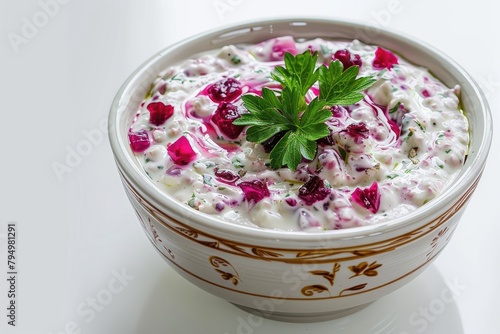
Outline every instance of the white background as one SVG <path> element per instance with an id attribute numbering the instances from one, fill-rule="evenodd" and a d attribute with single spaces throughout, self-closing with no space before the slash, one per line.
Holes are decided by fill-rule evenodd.
<path id="1" fill-rule="evenodd" d="M 491 0 L 453 1 L 424 0 L 328 1 L 211 0 L 205 1 L 61 0 L 57 8 L 42 5 L 56 0 L 0 1 L 0 160 L 0 333 L 82 333 L 86 334 L 169 333 L 407 333 L 500 333 L 498 322 L 500 231 L 499 189 L 498 172 L 500 139 L 495 136 L 488 164 L 482 180 L 452 240 L 434 264 L 412 283 L 351 316 L 322 323 L 294 324 L 248 319 L 248 314 L 186 282 L 165 264 L 143 233 L 120 184 L 105 132 L 99 127 L 106 119 L 114 94 L 132 71 L 153 54 L 172 43 L 202 31 L 240 21 L 275 16 L 318 16 L 356 20 L 399 31 L 425 41 L 443 51 L 460 64 L 480 83 L 487 95 L 497 124 L 500 104 L 499 27 L 498 10 Z M 6 230 L 8 222 L 17 222 L 18 248 L 17 324 L 15 328 L 7 325 Z M 87 149 L 86 156 L 70 159 L 71 151 Z M 56 164 L 69 166 L 65 173 L 55 173 Z M 84 147 L 89 133 L 93 134 L 93 143 Z M 97 303 L 94 310 L 91 305 L 98 296 Z M 116 280 L 116 275 L 122 275 L 122 282 Z"/>

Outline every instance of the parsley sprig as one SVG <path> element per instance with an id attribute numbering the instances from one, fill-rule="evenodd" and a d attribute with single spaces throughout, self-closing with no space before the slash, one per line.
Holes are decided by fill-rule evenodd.
<path id="1" fill-rule="evenodd" d="M 328 67 L 324 65 L 316 67 L 318 53 L 308 51 L 294 56 L 290 53 L 286 53 L 284 59 L 285 67 L 276 66 L 271 75 L 274 80 L 280 83 L 282 87 L 282 91 L 274 91 L 264 87 L 261 96 L 247 94 L 242 96 L 243 103 L 248 112 L 232 122 L 236 125 L 249 126 L 246 133 L 247 141 L 262 143 L 281 132 L 283 136 L 270 152 L 270 166 L 274 169 L 286 166 L 294 171 L 303 158 L 310 160 L 315 158 L 317 147 L 317 140 L 331 134 L 326 123 L 332 116 L 329 106 L 338 105 L 352 105 L 363 98 L 362 91 L 374 84 L 376 80 L 371 77 L 357 77 L 359 70 L 359 66 L 352 66 L 344 71 L 342 63 L 338 60 L 330 62 Z M 305 96 L 309 90 L 317 81 L 319 87 L 320 95 L 307 104 Z"/>

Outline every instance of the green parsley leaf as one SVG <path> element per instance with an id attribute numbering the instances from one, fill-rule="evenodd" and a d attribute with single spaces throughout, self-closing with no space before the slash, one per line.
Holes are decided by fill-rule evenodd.
<path id="1" fill-rule="evenodd" d="M 286 130 L 290 130 L 292 125 L 289 120 L 281 111 L 283 108 L 281 101 L 276 97 L 272 91 L 267 88 L 263 88 L 261 97 L 253 95 L 246 95 L 242 96 L 243 103 L 250 113 L 242 114 L 240 118 L 234 120 L 232 124 L 239 125 L 250 125 L 246 132 L 247 140 L 249 141 L 261 143 L 268 139 L 279 132 Z"/>
<path id="2" fill-rule="evenodd" d="M 287 132 L 270 152 L 271 164 L 271 168 L 279 168 L 287 165 L 290 169 L 295 170 L 303 157 L 309 160 L 313 160 L 316 154 L 317 144 L 315 141 L 330 134 L 328 127 L 325 123 L 331 116 L 331 111 L 324 109 L 325 103 L 315 98 L 307 107 L 300 119 L 296 118 L 292 126 L 294 130 Z"/>
<path id="3" fill-rule="evenodd" d="M 343 72 L 343 66 L 341 62 L 336 60 L 329 64 L 329 68 L 323 65 L 319 68 L 319 81 L 320 99 L 327 101 L 327 104 L 332 105 L 351 105 L 363 99 L 362 91 L 372 86 L 377 81 L 373 78 L 367 77 L 356 78 L 359 72 L 359 66 L 351 66 Z"/>
<path id="4" fill-rule="evenodd" d="M 303 136 L 309 140 L 314 141 L 326 136 L 330 134 L 328 127 L 325 123 L 327 120 L 331 118 L 331 111 L 323 108 L 326 106 L 324 101 L 321 101 L 316 98 L 310 102 L 299 121 L 299 126 L 296 130 Z"/>
<path id="5" fill-rule="evenodd" d="M 282 85 L 282 91 L 276 91 L 264 87 L 261 96 L 247 94 L 242 96 L 243 104 L 248 111 L 232 122 L 236 125 L 247 126 L 246 137 L 248 141 L 262 143 L 279 133 L 284 134 L 269 154 L 271 168 L 276 169 L 285 166 L 294 171 L 303 159 L 314 160 L 317 149 L 317 140 L 329 135 L 330 131 L 326 123 L 332 116 L 330 109 L 331 105 L 347 105 L 355 103 L 363 98 L 362 91 L 368 88 L 374 83 L 375 79 L 366 77 L 356 78 L 360 69 L 356 66 L 351 67 L 344 71 L 342 65 L 339 61 L 331 62 L 329 68 L 324 65 L 317 68 L 318 53 L 308 51 L 295 56 L 287 52 L 284 58 L 285 66 L 276 66 L 270 77 Z M 309 89 L 319 80 L 320 95 L 307 104 L 305 97 Z"/>
<path id="6" fill-rule="evenodd" d="M 305 95 L 310 88 L 318 79 L 319 73 L 317 69 L 315 69 L 318 56 L 318 52 L 317 51 L 313 54 L 308 50 L 303 53 L 295 56 L 287 52 L 284 57 L 285 64 L 285 68 L 281 66 L 276 66 L 274 71 L 271 75 L 273 79 L 282 84 L 283 87 L 298 87 L 301 95 Z"/>
<path id="7" fill-rule="evenodd" d="M 289 166 L 293 171 L 297 167 L 301 160 L 300 146 L 295 133 L 290 131 L 285 134 L 272 150 L 270 153 L 271 163 L 271 167 L 276 169 L 280 168 L 284 165 Z"/>

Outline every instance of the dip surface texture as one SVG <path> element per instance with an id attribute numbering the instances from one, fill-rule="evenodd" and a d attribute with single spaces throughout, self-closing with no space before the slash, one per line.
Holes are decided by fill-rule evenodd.
<path id="1" fill-rule="evenodd" d="M 291 37 L 283 36 L 254 45 L 226 46 L 219 50 L 194 56 L 182 63 L 167 69 L 158 77 L 139 109 L 129 132 L 131 148 L 145 171 L 157 186 L 189 207 L 235 223 L 280 230 L 307 231 L 339 229 L 374 224 L 405 215 L 438 196 L 457 175 L 466 158 L 469 142 L 469 123 L 460 108 L 459 87 L 447 88 L 425 69 L 411 64 L 388 50 L 356 41 L 349 42 L 318 39 L 298 42 Z M 233 125 L 232 121 L 247 112 L 241 99 L 244 94 L 260 95 L 263 87 L 280 90 L 280 85 L 271 79 L 270 74 L 276 65 L 283 65 L 284 53 L 300 54 L 308 49 L 319 53 L 318 66 L 336 59 L 341 61 L 345 67 L 360 66 L 359 76 L 373 76 L 378 81 L 366 91 L 361 102 L 346 107 L 331 106 L 332 117 L 327 122 L 331 135 L 318 140 L 317 153 L 313 161 L 303 160 L 295 171 L 285 168 L 273 170 L 269 168 L 269 152 L 280 138 L 273 138 L 262 144 L 246 141 L 246 127 Z M 315 84 L 305 96 L 308 103 L 319 94 L 319 87 Z"/>

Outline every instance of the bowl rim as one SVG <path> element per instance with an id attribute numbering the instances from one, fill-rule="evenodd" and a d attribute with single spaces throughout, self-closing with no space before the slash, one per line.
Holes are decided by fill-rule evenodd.
<path id="1" fill-rule="evenodd" d="M 181 40 L 161 50 L 140 65 L 125 81 L 116 94 L 110 109 L 108 121 L 108 134 L 115 161 L 121 174 L 157 207 L 165 208 L 174 215 L 189 221 L 199 228 L 243 238 L 257 238 L 257 240 L 271 240 L 311 242 L 327 239 L 331 241 L 366 238 L 413 226 L 417 229 L 419 222 L 429 223 L 423 218 L 432 213 L 441 213 L 449 207 L 479 179 L 486 163 L 486 159 L 491 145 L 493 131 L 492 116 L 486 97 L 475 80 L 456 62 L 434 47 L 420 40 L 397 31 L 377 27 L 365 22 L 335 18 L 307 16 L 308 17 L 283 17 L 252 20 L 230 24 L 203 32 Z M 291 26 L 297 22 L 349 27 L 353 29 L 377 29 L 378 34 L 386 38 L 411 44 L 430 53 L 436 58 L 445 63 L 462 76 L 472 89 L 471 93 L 477 98 L 480 108 L 474 113 L 479 113 L 484 121 L 482 133 L 471 133 L 471 139 L 480 143 L 473 159 L 469 158 L 455 180 L 440 194 L 433 200 L 412 212 L 391 220 L 370 225 L 334 230 L 314 231 L 310 232 L 277 230 L 255 226 L 248 226 L 226 221 L 216 216 L 190 209 L 186 210 L 185 204 L 179 202 L 155 185 L 134 162 L 134 158 L 127 152 L 128 144 L 123 141 L 120 133 L 127 130 L 118 128 L 121 114 L 126 107 L 122 102 L 127 90 L 131 88 L 135 80 L 155 63 L 173 51 L 200 40 L 244 30 L 257 26 L 271 26 L 279 24 L 287 24 Z"/>

